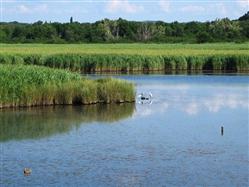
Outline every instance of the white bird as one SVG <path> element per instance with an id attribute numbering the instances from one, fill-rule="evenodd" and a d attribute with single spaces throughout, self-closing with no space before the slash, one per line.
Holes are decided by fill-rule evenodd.
<path id="1" fill-rule="evenodd" d="M 151 100 L 153 96 L 152 97 L 152 93 L 144 93 L 144 92 L 138 95 L 138 97 L 139 99 L 144 100 Z"/>

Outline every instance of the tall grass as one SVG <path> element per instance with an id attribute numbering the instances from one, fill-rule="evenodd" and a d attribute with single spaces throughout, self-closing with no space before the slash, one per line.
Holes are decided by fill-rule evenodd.
<path id="1" fill-rule="evenodd" d="M 91 104 L 101 102 L 108 103 L 133 102 L 135 96 L 134 85 L 125 81 L 118 80 L 110 78 L 103 80 L 90 80 L 82 77 L 78 74 L 69 72 L 64 70 L 57 70 L 44 67 L 16 65 L 0 65 L 0 108 L 6 107 L 29 106 L 48 105 L 71 104 Z"/>
<path id="2" fill-rule="evenodd" d="M 54 68 L 65 69 L 78 72 L 96 72 L 119 71 L 127 72 L 140 71 L 150 71 L 154 70 L 167 71 L 177 70 L 175 71 L 189 70 L 187 71 L 218 70 L 239 72 L 242 71 L 249 71 L 249 45 L 243 44 L 226 43 L 222 44 L 153 44 L 100 44 L 78 45 L 68 45 L 24 44 L 16 44 L 8 45 L 3 43 L 0 47 L 0 64 L 21 64 L 46 66 Z"/>
<path id="3" fill-rule="evenodd" d="M 127 55 L 97 54 L 93 55 L 71 54 L 58 54 L 41 56 L 37 55 L 6 55 L 0 54 L 0 64 L 15 64 L 36 65 L 69 70 L 71 71 L 88 73 L 91 72 L 117 72 L 124 71 L 122 72 L 145 71 L 155 71 L 153 70 L 162 71 L 176 70 L 178 71 L 187 70 L 191 71 L 198 70 L 218 70 L 238 72 L 249 71 L 249 55 L 208 55 L 202 56 L 186 55 L 172 56 L 162 55 L 158 56 L 138 55 Z"/>

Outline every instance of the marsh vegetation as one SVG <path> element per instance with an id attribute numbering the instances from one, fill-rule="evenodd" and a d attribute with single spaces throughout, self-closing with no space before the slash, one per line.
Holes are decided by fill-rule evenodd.
<path id="1" fill-rule="evenodd" d="M 109 78 L 96 80 L 92 80 L 84 78 L 79 74 L 70 72 L 63 70 L 52 69 L 45 67 L 32 66 L 14 65 L 0 65 L 0 108 L 8 107 L 29 106 L 52 105 L 88 104 L 101 103 L 110 103 L 133 102 L 135 99 L 135 93 L 134 84 L 121 80 Z"/>
<path id="2" fill-rule="evenodd" d="M 1 45 L 0 60 L 0 64 L 20 64 L 46 66 L 54 68 L 65 69 L 73 71 L 88 73 L 93 72 L 113 72 L 156 71 L 179 71 L 183 70 L 194 71 L 227 71 L 240 72 L 249 70 L 249 44 L 222 43 L 224 44 L 90 44 L 86 45 L 74 44 L 70 45 L 28 44 L 17 44 L 11 45 L 5 44 Z"/>

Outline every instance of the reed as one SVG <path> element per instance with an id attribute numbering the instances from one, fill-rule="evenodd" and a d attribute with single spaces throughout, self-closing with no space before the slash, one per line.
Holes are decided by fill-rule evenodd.
<path id="1" fill-rule="evenodd" d="M 44 67 L 17 65 L 0 65 L 0 108 L 9 107 L 31 106 L 50 105 L 56 105 L 87 104 L 99 103 L 100 102 L 110 103 L 133 102 L 135 99 L 135 90 L 133 84 L 125 81 L 113 79 L 112 78 L 100 80 L 93 80 L 82 78 L 80 74 L 73 73 L 63 70 L 52 69 Z"/>
<path id="2" fill-rule="evenodd" d="M 228 56 L 224 55 L 200 56 L 158 56 L 124 55 L 98 55 L 62 54 L 54 54 L 56 55 L 40 56 L 26 56 L 0 55 L 0 64 L 17 64 L 34 65 L 45 66 L 53 68 L 70 70 L 70 71 L 87 73 L 92 72 L 117 72 L 124 71 L 122 72 L 145 71 L 151 71 L 158 70 L 156 71 L 180 70 L 178 71 L 185 70 L 193 71 L 196 70 L 218 70 L 239 72 L 244 71 L 249 71 L 249 56 L 243 55 L 236 55 Z"/>
<path id="3" fill-rule="evenodd" d="M 249 45 L 229 43 L 229 44 L 160 44 L 106 44 L 72 45 L 66 45 L 26 44 L 15 44 L 11 45 L 3 44 L 3 47 L 0 46 L 0 64 L 17 64 L 34 65 L 47 66 L 53 68 L 66 69 L 71 71 L 88 73 L 91 72 L 108 72 L 113 71 L 117 72 L 152 71 L 156 70 L 165 71 L 173 70 L 180 71 L 184 70 L 193 71 L 211 70 L 240 72 L 243 71 L 249 71 Z"/>

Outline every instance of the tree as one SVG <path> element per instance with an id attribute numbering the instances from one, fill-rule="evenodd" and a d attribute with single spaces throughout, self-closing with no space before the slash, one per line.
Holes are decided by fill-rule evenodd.
<path id="1" fill-rule="evenodd" d="M 172 31 L 172 35 L 176 37 L 180 37 L 184 35 L 184 29 L 183 24 L 177 22 L 173 22 L 171 25 Z"/>
<path id="2" fill-rule="evenodd" d="M 188 43 L 196 42 L 200 43 L 213 41 L 213 42 L 236 41 L 249 41 L 249 12 L 239 18 L 239 20 L 229 20 L 228 18 L 216 20 L 211 22 L 198 22 L 178 23 L 180 22 L 167 23 L 160 21 L 145 21 L 141 22 L 135 21 L 128 21 L 121 18 L 117 20 L 112 20 L 106 19 L 98 21 L 94 23 L 82 23 L 74 22 L 72 17 L 70 17 L 70 23 L 50 23 L 39 21 L 32 24 L 28 24 L 15 22 L 4 23 L 6 22 L 0 22 L 0 40 L 2 43 L 7 42 L 15 43 L 20 42 L 29 42 L 33 43 L 37 42 L 42 43 L 61 43 L 65 42 L 70 43 L 99 42 L 166 42 L 164 43 L 171 42 L 175 43 L 180 42 Z"/>
<path id="3" fill-rule="evenodd" d="M 20 25 L 16 26 L 15 26 L 12 34 L 12 38 L 16 39 L 21 40 L 26 36 L 26 32 L 27 30 L 22 26 L 18 26 Z"/>
<path id="4" fill-rule="evenodd" d="M 241 21 L 249 20 L 249 10 L 248 12 L 239 18 L 238 20 Z"/>
<path id="5" fill-rule="evenodd" d="M 211 40 L 211 36 L 209 35 L 210 34 L 205 31 L 200 31 L 202 32 L 197 33 L 196 38 L 197 42 L 200 43 L 210 42 Z"/>
<path id="6" fill-rule="evenodd" d="M 3 42 L 7 40 L 7 34 L 2 30 L 0 30 L 0 42 Z"/>
<path id="7" fill-rule="evenodd" d="M 233 39 L 240 36 L 240 33 L 241 29 L 239 23 L 236 21 L 231 21 L 227 18 L 222 19 L 218 20 L 217 20 L 210 24 L 209 29 L 211 33 L 212 36 L 218 40 L 223 40 L 227 41 L 228 40 Z"/>
<path id="8" fill-rule="evenodd" d="M 142 23 L 139 28 L 138 32 L 138 36 L 139 40 L 143 41 L 147 41 L 147 40 L 151 39 L 152 35 L 152 27 L 149 27 L 151 26 L 147 23 Z"/>

